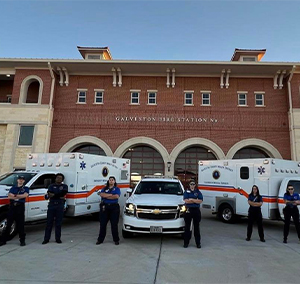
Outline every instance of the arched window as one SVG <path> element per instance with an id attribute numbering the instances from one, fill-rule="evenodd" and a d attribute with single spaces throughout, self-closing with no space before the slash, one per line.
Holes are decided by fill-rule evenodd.
<path id="1" fill-rule="evenodd" d="M 30 103 L 37 104 L 39 100 L 39 91 L 40 85 L 38 81 L 37 80 L 33 80 L 29 85 L 28 87 L 26 99 L 26 103 Z"/>
<path id="2" fill-rule="evenodd" d="M 245 147 L 236 152 L 234 156 L 233 155 L 233 159 L 243 159 L 260 158 L 269 158 L 269 155 L 265 152 L 262 150 L 258 148 L 252 147 Z"/>
<path id="3" fill-rule="evenodd" d="M 43 82 L 41 78 L 37 76 L 33 75 L 29 76 L 24 79 L 21 85 L 20 94 L 20 98 L 19 102 L 25 104 L 41 104 L 42 95 L 43 87 Z"/>
<path id="4" fill-rule="evenodd" d="M 131 160 L 131 186 L 133 186 L 145 175 L 164 175 L 164 162 L 162 157 L 160 153 L 153 148 L 148 146 L 138 146 L 129 148 L 127 152 L 122 157 Z"/>
<path id="5" fill-rule="evenodd" d="M 82 153 L 89 154 L 97 155 L 106 156 L 106 155 L 103 149 L 98 146 L 91 144 L 87 144 L 79 146 L 72 151 L 73 152 L 78 152 Z"/>
<path id="6" fill-rule="evenodd" d="M 195 179 L 197 182 L 198 178 L 198 162 L 201 160 L 216 160 L 216 157 L 211 150 L 203 147 L 196 147 L 195 146 L 187 148 L 179 154 L 175 161 L 174 170 L 175 175 L 178 176 L 185 188 L 188 184 L 190 180 L 191 179 Z"/>

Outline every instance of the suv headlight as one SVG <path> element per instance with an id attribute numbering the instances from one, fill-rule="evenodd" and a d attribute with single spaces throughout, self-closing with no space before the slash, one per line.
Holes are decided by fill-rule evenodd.
<path id="1" fill-rule="evenodd" d="M 182 215 L 186 212 L 186 208 L 187 209 L 185 205 L 179 205 L 179 216 L 182 217 L 184 216 Z"/>
<path id="2" fill-rule="evenodd" d="M 135 205 L 131 203 L 127 203 L 125 206 L 125 214 L 130 215 L 135 215 L 135 211 L 136 207 Z"/>

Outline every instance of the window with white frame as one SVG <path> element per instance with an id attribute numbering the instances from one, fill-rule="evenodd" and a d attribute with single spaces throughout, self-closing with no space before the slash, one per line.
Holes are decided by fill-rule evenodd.
<path id="1" fill-rule="evenodd" d="M 208 107 L 210 104 L 210 92 L 201 92 L 202 94 L 202 104 L 203 106 L 207 105 Z"/>
<path id="2" fill-rule="evenodd" d="M 255 106 L 264 106 L 264 93 L 255 93 Z"/>
<path id="3" fill-rule="evenodd" d="M 27 126 L 22 125 L 24 126 L 20 126 L 19 140 L 18 145 L 21 146 L 32 146 L 33 137 L 34 131 L 34 126 L 30 125 L 32 126 L 25 125 Z"/>
<path id="4" fill-rule="evenodd" d="M 87 90 L 79 90 L 81 89 L 77 90 L 78 94 L 78 98 L 77 103 L 80 104 L 86 104 L 86 98 Z"/>
<path id="5" fill-rule="evenodd" d="M 191 91 L 186 91 L 185 94 L 185 99 L 184 104 L 187 105 L 193 105 L 193 92 Z"/>
<path id="6" fill-rule="evenodd" d="M 97 104 L 103 104 L 103 102 L 104 90 L 94 90 L 95 92 L 95 98 L 94 103 Z"/>
<path id="7" fill-rule="evenodd" d="M 140 92 L 138 91 L 131 91 L 131 104 L 139 104 L 139 98 Z"/>
<path id="8" fill-rule="evenodd" d="M 238 105 L 241 106 L 247 106 L 247 93 L 245 92 L 240 92 L 242 93 L 238 93 Z"/>
<path id="9" fill-rule="evenodd" d="M 157 104 L 156 99 L 157 92 L 155 91 L 148 91 L 148 105 L 155 105 Z"/>

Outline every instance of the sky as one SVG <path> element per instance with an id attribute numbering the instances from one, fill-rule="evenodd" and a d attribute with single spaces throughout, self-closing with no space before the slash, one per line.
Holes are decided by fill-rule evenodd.
<path id="1" fill-rule="evenodd" d="M 198 0 L 190 1 L 186 0 L 168 1 L 145 0 L 133 1 L 103 1 L 99 0 L 89 1 L 74 1 L 70 0 L 56 1 L 37 0 L 33 1 L 8 1 L 0 0 L 0 58 L 40 58 L 81 59 L 77 46 L 108 46 L 114 59 L 159 60 L 203 60 L 230 61 L 235 48 L 259 49 L 264 48 L 268 49 L 262 61 L 300 62 L 300 0 L 289 1 L 259 0 L 220 1 L 212 0 L 208 1 Z"/>

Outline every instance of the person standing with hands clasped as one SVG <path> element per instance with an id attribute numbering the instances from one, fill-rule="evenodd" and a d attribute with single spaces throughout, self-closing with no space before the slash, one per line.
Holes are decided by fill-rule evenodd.
<path id="1" fill-rule="evenodd" d="M 47 193 L 45 197 L 46 199 L 50 199 L 48 206 L 47 217 L 47 223 L 45 231 L 44 241 L 42 243 L 43 245 L 48 243 L 51 237 L 51 233 L 54 220 L 55 220 L 55 239 L 58 244 L 62 243 L 61 238 L 61 227 L 64 211 L 64 207 L 66 195 L 68 191 L 68 186 L 65 184 L 63 184 L 64 178 L 64 174 L 58 173 L 55 177 L 55 183 L 50 185 L 48 189 Z"/>
<path id="2" fill-rule="evenodd" d="M 197 248 L 201 248 L 200 224 L 201 218 L 200 204 L 203 202 L 203 196 L 201 192 L 196 188 L 196 184 L 195 181 L 190 181 L 189 185 L 189 189 L 185 190 L 183 198 L 187 209 L 184 216 L 185 223 L 184 242 L 184 248 L 188 247 L 192 232 L 191 231 L 191 223 L 193 219 L 194 232 L 194 235 Z"/>
<path id="3" fill-rule="evenodd" d="M 286 205 L 284 209 L 283 208 L 284 220 L 284 234 L 283 243 L 287 243 L 287 238 L 289 234 L 289 230 L 291 217 L 292 217 L 294 222 L 299 240 L 300 240 L 300 232 L 299 215 L 299 211 L 296 205 L 300 205 L 300 199 L 299 194 L 298 194 L 294 192 L 294 188 L 292 185 L 288 185 L 286 191 L 283 198 Z"/>
<path id="4" fill-rule="evenodd" d="M 265 242 L 264 236 L 264 232 L 262 222 L 262 216 L 261 207 L 263 204 L 263 200 L 261 195 L 260 195 L 258 187 L 254 185 L 253 184 L 251 193 L 249 195 L 248 200 L 248 204 L 250 205 L 248 213 L 248 219 L 247 236 L 246 241 L 250 241 L 251 239 L 252 232 L 253 228 L 253 224 L 256 220 L 257 223 L 259 236 L 261 242 Z"/>
<path id="5" fill-rule="evenodd" d="M 101 196 L 100 211 L 99 215 L 100 219 L 100 230 L 98 238 L 96 245 L 102 244 L 105 238 L 106 234 L 106 229 L 108 221 L 110 221 L 112 234 L 115 245 L 119 245 L 118 222 L 119 222 L 120 208 L 118 202 L 118 200 L 121 194 L 120 190 L 117 186 L 116 180 L 114 176 L 111 176 L 107 182 L 106 186 L 100 191 L 97 193 Z"/>
<path id="6" fill-rule="evenodd" d="M 8 198 L 10 201 L 9 209 L 7 217 L 7 225 L 1 237 L 0 242 L 0 246 L 4 246 L 9 238 L 9 234 L 11 230 L 11 227 L 15 220 L 17 229 L 19 233 L 20 246 L 26 246 L 25 240 L 25 236 L 26 236 L 24 228 L 25 218 L 25 201 L 29 194 L 29 187 L 24 186 L 25 180 L 24 176 L 20 175 L 17 179 L 17 186 L 13 186 L 10 190 L 8 194 Z"/>

